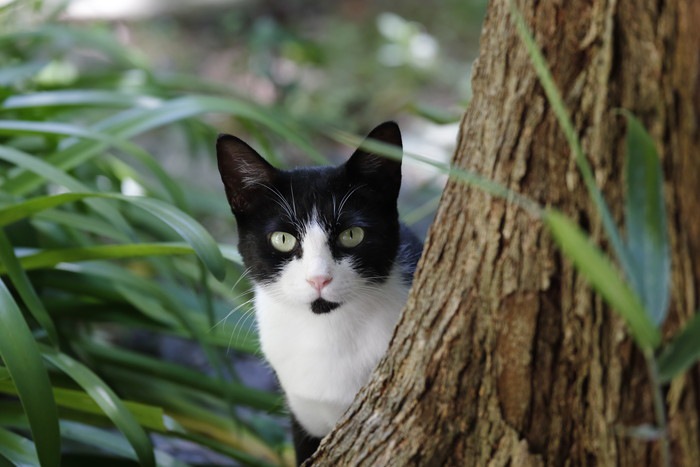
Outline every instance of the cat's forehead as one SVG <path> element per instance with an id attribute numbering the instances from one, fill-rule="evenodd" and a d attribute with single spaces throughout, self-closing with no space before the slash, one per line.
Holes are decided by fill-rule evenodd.
<path id="1" fill-rule="evenodd" d="M 308 224 L 313 222 L 323 226 L 328 230 L 332 230 L 339 223 L 359 221 L 358 216 L 363 210 L 358 208 L 358 202 L 362 196 L 362 184 L 352 184 L 340 169 L 332 167 L 310 167 L 281 173 L 274 185 L 264 192 L 266 210 L 273 210 L 268 215 L 271 229 L 280 223 L 294 226 L 296 230 L 305 231 Z"/>
<path id="2" fill-rule="evenodd" d="M 278 183 L 282 185 L 286 185 L 289 190 L 296 188 L 308 193 L 335 191 L 348 183 L 348 179 L 341 167 L 304 167 L 282 172 Z"/>

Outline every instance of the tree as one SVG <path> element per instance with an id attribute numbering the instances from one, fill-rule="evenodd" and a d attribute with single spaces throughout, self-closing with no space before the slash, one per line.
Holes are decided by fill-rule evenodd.
<path id="1" fill-rule="evenodd" d="M 654 423 L 651 391 L 643 360 L 622 323 L 588 286 L 556 248 L 543 225 L 515 205 L 457 181 L 448 182 L 433 227 L 429 233 L 409 301 L 385 358 L 335 430 L 325 439 L 310 465 L 659 465 L 659 444 L 627 435 L 628 427 Z M 700 4 L 694 0 L 576 0 L 566 1 L 517 2 L 553 73 L 600 186 L 617 220 L 621 221 L 625 123 L 616 110 L 623 107 L 640 117 L 657 143 L 665 177 L 665 197 L 672 251 L 671 309 L 663 331 L 666 337 L 698 309 L 700 286 L 700 103 Z M 507 0 L 494 0 L 489 6 L 481 38 L 481 51 L 473 76 L 474 99 L 463 117 L 454 165 L 482 174 L 545 205 L 555 206 L 583 226 L 598 243 L 602 241 L 600 219 L 584 188 L 563 135 L 511 20 Z M 697 366 L 669 385 L 664 392 L 674 464 L 687 465 L 700 458 L 700 373 Z"/>

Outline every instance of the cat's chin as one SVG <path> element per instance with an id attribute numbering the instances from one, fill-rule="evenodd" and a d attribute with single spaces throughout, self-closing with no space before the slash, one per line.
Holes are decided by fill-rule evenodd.
<path id="1" fill-rule="evenodd" d="M 323 314 L 328 313 L 333 310 L 339 307 L 341 303 L 333 302 L 329 301 L 322 298 L 319 298 L 311 303 L 311 309 L 313 313 L 318 314 Z"/>

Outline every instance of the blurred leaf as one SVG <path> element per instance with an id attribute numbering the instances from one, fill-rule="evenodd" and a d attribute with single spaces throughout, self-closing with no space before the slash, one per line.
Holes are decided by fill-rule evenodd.
<path id="1" fill-rule="evenodd" d="M 68 356 L 49 348 L 43 347 L 42 352 L 44 358 L 78 383 L 124 435 L 134 449 L 142 466 L 155 466 L 155 459 L 151 442 L 149 437 L 118 396 L 101 379 L 85 366 Z"/>
<path id="2" fill-rule="evenodd" d="M 135 461 L 138 460 L 129 444 L 125 442 L 123 438 L 111 432 L 80 423 L 68 421 L 61 421 L 61 432 L 64 438 L 76 441 L 89 446 L 96 446 L 105 451 L 116 454 Z M 155 450 L 156 464 L 160 467 L 188 467 L 188 465 L 176 459 L 170 455 L 160 450 Z"/>
<path id="3" fill-rule="evenodd" d="M 664 347 L 657 360 L 659 368 L 659 376 L 662 382 L 668 382 L 678 375 L 682 373 L 700 359 L 700 311 L 699 309 L 681 331 L 674 336 L 673 340 Z"/>
<path id="4" fill-rule="evenodd" d="M 668 308 L 670 280 L 670 250 L 667 232 L 665 207 L 663 193 L 663 174 L 653 141 L 640 122 L 630 112 L 622 111 L 627 120 L 626 196 L 625 211 L 627 246 L 632 268 L 626 272 L 633 288 L 641 299 L 653 322 L 658 325 L 663 322 Z"/>
<path id="5" fill-rule="evenodd" d="M 39 212 L 34 216 L 38 221 L 42 221 L 55 226 L 61 225 L 70 229 L 74 229 L 94 234 L 102 238 L 125 243 L 129 243 L 130 239 L 120 232 L 114 229 L 114 227 L 103 220 L 99 219 L 92 215 L 63 210 L 54 210 L 51 209 Z M 32 198 L 32 201 L 39 198 Z"/>
<path id="6" fill-rule="evenodd" d="M 33 198 L 31 200 L 0 208 L 0 225 L 5 225 L 46 209 L 66 203 L 88 198 L 102 198 L 115 199 L 128 202 L 142 208 L 168 225 L 180 235 L 194 250 L 202 261 L 217 279 L 223 280 L 225 275 L 225 264 L 222 254 L 213 238 L 200 224 L 180 210 L 164 202 L 153 199 L 104 193 L 68 193 L 57 195 Z M 103 254 L 109 254 L 106 248 Z"/>
<path id="7" fill-rule="evenodd" d="M 457 123 L 461 120 L 462 112 L 458 112 L 447 110 L 442 107 L 438 107 L 417 103 L 413 103 L 409 105 L 409 110 L 413 113 L 431 122 L 439 125 L 443 125 Z"/>
<path id="8" fill-rule="evenodd" d="M 302 149 L 313 160 L 323 163 L 327 160 L 321 155 L 286 121 L 270 109 L 263 109 L 251 103 L 236 99 L 208 96 L 186 96 L 166 101 L 152 108 L 140 108 L 130 109 L 103 120 L 91 128 L 100 133 L 121 139 L 128 139 L 153 129 L 192 117 L 208 113 L 223 113 L 255 121 L 269 128 L 286 140 Z M 82 141 L 68 146 L 47 158 L 48 163 L 66 171 L 102 153 L 109 144 L 93 141 Z M 5 183 L 6 190 L 19 195 L 25 194 L 44 182 L 33 173 L 21 173 L 9 178 Z"/>
<path id="9" fill-rule="evenodd" d="M 0 207 L 0 226 L 5 226 L 31 216 L 39 212 L 64 204 L 84 199 L 91 196 L 101 196 L 90 193 L 63 193 L 55 195 L 35 197 L 27 200 Z"/>
<path id="10" fill-rule="evenodd" d="M 0 159 L 4 160 L 30 171 L 37 176 L 41 184 L 45 184 L 49 181 L 75 192 L 87 192 L 91 191 L 86 185 L 59 169 L 32 155 L 7 146 L 0 145 Z M 101 200 L 87 200 L 86 202 L 94 208 L 96 213 L 113 224 L 119 230 L 126 233 L 133 233 L 131 227 L 122 216 L 121 213 L 108 204 Z M 9 193 L 14 194 L 9 188 L 10 180 L 3 182 L 3 189 Z"/>
<path id="11" fill-rule="evenodd" d="M 57 386 L 53 388 L 53 395 L 57 405 L 64 409 L 70 409 L 78 412 L 97 416 L 101 419 L 108 420 L 104 412 L 91 396 L 83 391 L 63 388 Z M 168 417 L 164 415 L 163 410 L 159 407 L 131 401 L 123 401 L 124 405 L 141 426 L 157 432 L 164 433 L 168 431 L 172 422 L 168 421 Z M 8 394 L 17 394 L 17 390 L 11 381 L 0 381 L 0 392 Z"/>
<path id="12" fill-rule="evenodd" d="M 0 110 L 39 109 L 46 107 L 64 107 L 71 106 L 82 108 L 91 106 L 104 107 L 130 108 L 135 107 L 152 107 L 160 103 L 161 99 L 155 97 L 117 91 L 107 90 L 63 89 L 64 90 L 45 91 L 8 97 L 0 106 Z"/>
<path id="13" fill-rule="evenodd" d="M 0 227 L 0 271 L 7 273 L 17 291 L 33 316 L 46 332 L 53 345 L 58 345 L 58 335 L 55 326 L 44 305 L 26 274 L 15 254 L 11 244 L 4 231 Z"/>
<path id="14" fill-rule="evenodd" d="M 664 431 L 655 426 L 648 424 L 642 424 L 640 425 L 625 427 L 621 430 L 624 435 L 628 437 L 646 441 L 658 441 L 664 437 Z"/>
<path id="15" fill-rule="evenodd" d="M 101 143 L 106 143 L 105 147 L 113 146 L 123 151 L 133 157 L 150 170 L 150 171 L 165 189 L 171 199 L 178 207 L 183 208 L 185 204 L 182 190 L 167 174 L 156 160 L 147 152 L 130 141 L 99 132 L 93 129 L 86 129 L 70 124 L 54 122 L 41 122 L 14 120 L 0 120 L 0 133 L 8 133 L 13 135 L 26 134 L 69 136 L 92 140 Z"/>
<path id="16" fill-rule="evenodd" d="M 622 279 L 605 255 L 595 246 L 581 229 L 564 215 L 551 209 L 544 212 L 544 221 L 565 256 L 573 262 L 577 270 L 593 287 L 603 298 L 626 322 L 633 337 L 641 349 L 651 349 L 657 347 L 660 341 L 660 335 L 658 330 L 650 320 L 638 298 Z"/>
<path id="17" fill-rule="evenodd" d="M 8 369 L 28 418 L 37 449 L 37 453 L 42 465 L 48 467 L 60 465 L 60 440 L 57 411 L 48 376 L 35 341 L 19 309 L 2 281 L 0 280 L 0 348 L 0 356 Z"/>
<path id="18" fill-rule="evenodd" d="M 278 411 L 282 408 L 282 402 L 279 395 L 248 387 L 235 383 L 218 380 L 202 374 L 198 371 L 192 370 L 176 364 L 159 360 L 122 349 L 100 345 L 85 341 L 80 346 L 94 358 L 98 359 L 102 362 L 126 368 L 137 374 L 145 374 L 182 384 L 186 387 L 205 390 L 213 394 L 221 395 L 225 392 L 229 392 L 236 403 L 264 410 L 271 413 Z"/>
<path id="19" fill-rule="evenodd" d="M 122 197 L 128 201 L 147 211 L 167 224 L 181 236 L 195 251 L 199 257 L 213 275 L 221 281 L 225 278 L 225 263 L 222 254 L 213 238 L 201 225 L 181 211 L 163 202 L 154 199 L 144 198 L 136 198 Z"/>
<path id="20" fill-rule="evenodd" d="M 26 270 L 49 268 L 61 263 L 69 263 L 105 259 L 121 259 L 148 256 L 193 254 L 194 250 L 186 244 L 175 244 L 171 243 L 165 244 L 144 243 L 144 244 L 110 245 L 103 245 L 56 249 L 44 250 L 18 258 L 21 266 Z M 6 272 L 4 265 L 0 264 L 0 273 Z"/>
<path id="21" fill-rule="evenodd" d="M 35 466 L 39 465 L 39 461 L 37 457 L 36 450 L 34 443 L 30 440 L 0 427 L 0 464 L 1 466 L 3 457 L 13 463 L 5 465 L 24 466 Z"/>
<path id="22" fill-rule="evenodd" d="M 37 60 L 35 61 L 25 62 L 12 66 L 4 66 L 0 71 L 0 86 L 9 86 L 19 81 L 30 78 L 33 76 L 46 66 L 47 61 L 43 60 Z M 9 97 L 5 102 L 10 99 L 13 97 Z M 3 107 L 1 104 L 0 109 Z"/>

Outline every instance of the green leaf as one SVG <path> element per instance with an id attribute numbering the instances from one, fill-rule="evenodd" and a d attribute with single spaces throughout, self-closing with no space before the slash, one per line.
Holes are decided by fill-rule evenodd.
<path id="1" fill-rule="evenodd" d="M 199 372 L 174 363 L 170 363 L 133 352 L 117 348 L 99 345 L 86 341 L 81 344 L 81 349 L 87 352 L 103 365 L 112 365 L 125 368 L 136 375 L 147 374 L 153 377 L 178 383 L 188 388 L 203 390 L 221 396 L 228 392 L 236 403 L 256 408 L 270 412 L 277 412 L 283 405 L 278 395 L 244 386 L 238 383 L 219 380 L 203 375 Z"/>
<path id="2" fill-rule="evenodd" d="M 108 431 L 83 424 L 69 421 L 61 421 L 61 432 L 64 438 L 76 441 L 89 446 L 98 446 L 105 451 L 116 454 L 135 461 L 138 460 L 134 454 L 130 446 L 125 442 L 123 438 Z M 188 465 L 176 459 L 164 452 L 155 450 L 156 462 L 159 467 L 188 467 Z"/>
<path id="3" fill-rule="evenodd" d="M 69 409 L 79 413 L 94 415 L 107 419 L 104 411 L 89 394 L 79 390 L 69 389 L 58 387 L 53 387 L 53 396 L 57 405 L 63 409 Z M 123 401 L 124 405 L 141 426 L 157 432 L 164 433 L 168 431 L 172 422 L 164 413 L 160 407 L 129 401 Z M 0 393 L 11 394 L 17 394 L 17 390 L 11 381 L 0 381 Z M 145 376 L 140 375 L 141 379 Z M 0 405 L 0 408 L 5 408 Z"/>
<path id="4" fill-rule="evenodd" d="M 28 255 L 19 258 L 21 266 L 27 270 L 50 268 L 60 263 L 72 263 L 92 260 L 111 259 L 120 259 L 149 256 L 190 254 L 194 253 L 193 249 L 185 244 L 162 243 L 164 244 L 144 243 L 142 244 L 110 245 L 103 245 L 45 250 Z M 0 273 L 5 272 L 5 266 L 0 263 Z"/>
<path id="5" fill-rule="evenodd" d="M 5 226 L 29 217 L 42 211 L 56 207 L 65 204 L 81 200 L 91 196 L 100 196 L 99 194 L 85 193 L 63 193 L 61 194 L 35 197 L 29 200 L 13 203 L 6 206 L 0 207 L 0 226 Z"/>
<path id="6" fill-rule="evenodd" d="M 32 441 L 0 427 L 0 466 L 4 457 L 12 463 L 7 465 L 24 466 L 34 466 L 39 465 L 35 447 Z"/>
<path id="7" fill-rule="evenodd" d="M 127 108 L 136 107 L 151 107 L 160 103 L 160 99 L 152 96 L 138 95 L 116 91 L 75 89 L 63 89 L 65 90 L 46 91 L 10 96 L 0 105 L 0 109 L 8 110 L 31 109 L 37 109 L 49 107 L 64 107 L 73 106 L 82 108 L 90 106 Z"/>
<path id="8" fill-rule="evenodd" d="M 0 227 L 0 269 L 7 273 L 14 286 L 17 290 L 20 296 L 33 316 L 46 332 L 49 338 L 54 345 L 58 345 L 58 335 L 54 324 L 43 303 L 39 297 L 16 256 L 12 247 L 4 231 Z"/>
<path id="9" fill-rule="evenodd" d="M 41 465 L 47 467 L 58 466 L 60 462 L 60 439 L 57 410 L 51 389 L 51 383 L 32 334 L 14 300 L 2 281 L 0 279 L 0 356 L 8 369 L 28 418 L 34 440 L 36 444 Z"/>
<path id="10" fill-rule="evenodd" d="M 296 130 L 272 112 L 245 101 L 211 96 L 186 96 L 157 104 L 151 107 L 130 109 L 102 121 L 90 128 L 97 132 L 121 139 L 129 139 L 152 129 L 207 113 L 220 113 L 233 115 L 261 123 L 300 148 L 311 158 L 320 162 L 327 162 Z M 46 158 L 48 163 L 63 170 L 69 170 L 100 154 L 108 147 L 108 143 L 91 141 L 81 141 L 66 147 L 61 151 Z M 31 173 L 24 172 L 10 177 L 5 183 L 6 190 L 17 195 L 25 194 L 43 183 L 42 179 Z"/>
<path id="11" fill-rule="evenodd" d="M 666 217 L 663 193 L 663 175 L 660 162 L 653 141 L 640 122 L 630 112 L 622 111 L 627 120 L 626 196 L 625 207 L 625 214 L 627 241 L 626 245 L 631 262 L 631 269 L 626 272 L 633 288 L 641 299 L 653 322 L 658 325 L 663 322 L 668 308 L 670 279 L 670 250 L 666 224 Z"/>
<path id="12" fill-rule="evenodd" d="M 551 209 L 545 211 L 543 219 L 563 253 L 573 262 L 577 270 L 618 314 L 625 320 L 633 337 L 641 349 L 652 349 L 658 346 L 660 339 L 660 334 L 658 330 L 650 320 L 639 299 L 623 280 L 603 252 L 591 242 L 584 232 L 574 223 L 561 213 Z"/>
<path id="13" fill-rule="evenodd" d="M 87 198 L 104 198 L 121 200 L 135 205 L 155 216 L 174 230 L 191 246 L 202 261 L 217 279 L 223 280 L 225 276 L 225 261 L 216 243 L 209 233 L 196 221 L 183 212 L 172 206 L 158 200 L 140 197 L 133 197 L 116 194 L 102 193 L 67 193 L 57 195 L 34 198 L 30 200 L 0 208 L 0 227 L 58 205 Z"/>
<path id="14" fill-rule="evenodd" d="M 96 375 L 81 363 L 64 354 L 49 348 L 45 347 L 42 349 L 44 358 L 78 383 L 124 435 L 134 449 L 142 466 L 155 466 L 155 459 L 151 442 L 149 437 L 117 395 Z"/>
<path id="15" fill-rule="evenodd" d="M 56 167 L 32 155 L 15 149 L 10 147 L 0 145 L 0 159 L 4 160 L 23 168 L 35 174 L 40 183 L 46 183 L 50 181 L 75 192 L 90 192 L 89 188 L 84 184 Z M 118 210 L 101 200 L 89 200 L 87 201 L 97 213 L 117 227 L 120 231 L 128 233 L 132 232 L 131 228 Z M 10 189 L 9 180 L 3 183 L 3 189 L 9 193 L 13 193 Z"/>
<path id="16" fill-rule="evenodd" d="M 0 133 L 8 133 L 14 136 L 25 133 L 30 134 L 68 136 L 73 136 L 106 144 L 105 147 L 112 146 L 122 150 L 147 167 L 165 189 L 171 199 L 178 207 L 183 208 L 185 204 L 184 197 L 181 189 L 167 174 L 156 160 L 147 152 L 130 141 L 99 132 L 93 129 L 86 129 L 71 124 L 52 122 L 42 122 L 15 120 L 0 120 Z"/>
<path id="17" fill-rule="evenodd" d="M 657 360 L 659 368 L 659 376 L 662 382 L 667 382 L 683 372 L 700 359 L 700 310 L 698 310 L 693 317 L 663 350 Z"/>
<path id="18" fill-rule="evenodd" d="M 198 256 L 217 279 L 221 280 L 225 278 L 226 271 L 224 259 L 215 241 L 201 225 L 181 211 L 159 200 L 144 198 L 125 197 L 125 199 L 154 215 L 167 224 L 174 230 L 194 249 Z"/>

